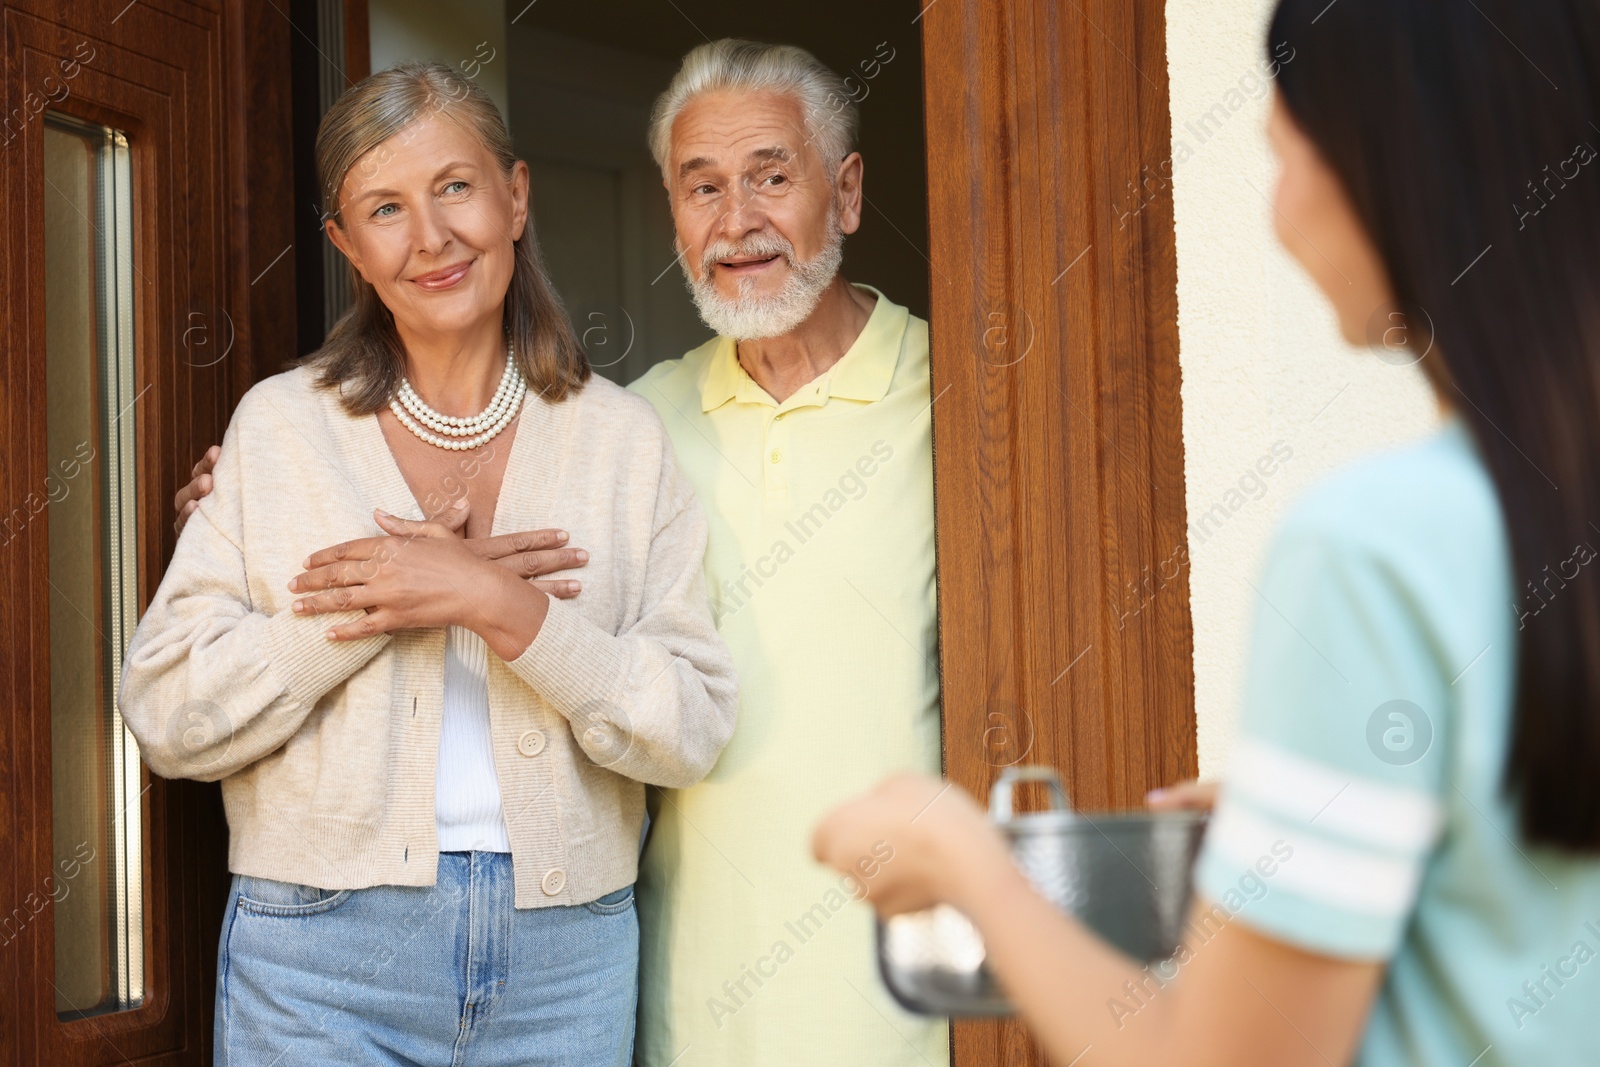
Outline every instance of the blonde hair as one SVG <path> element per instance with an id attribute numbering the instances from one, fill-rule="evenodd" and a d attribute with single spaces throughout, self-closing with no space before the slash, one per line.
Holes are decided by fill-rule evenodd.
<path id="1" fill-rule="evenodd" d="M 374 74 L 347 90 L 330 108 L 321 122 L 315 147 L 318 176 L 324 199 L 324 217 L 344 228 L 339 193 L 349 172 L 378 146 L 420 121 L 436 115 L 447 117 L 475 135 L 496 159 L 507 181 L 517 161 L 509 133 L 496 106 L 481 87 L 452 68 L 439 63 L 404 63 Z M 545 271 L 531 220 L 514 244 L 514 269 L 505 304 L 504 326 L 529 389 L 556 403 L 579 390 L 592 372 Z M 344 406 L 354 414 L 371 414 L 386 405 L 398 386 L 405 354 L 390 311 L 352 264 L 349 268 L 354 299 L 312 359 L 322 385 L 340 387 Z"/>
<path id="2" fill-rule="evenodd" d="M 801 47 L 727 38 L 698 46 L 687 54 L 667 89 L 655 100 L 648 137 L 652 155 L 665 176 L 670 161 L 672 124 L 683 109 L 696 95 L 726 89 L 755 92 L 776 92 L 794 97 L 801 105 L 809 132 L 824 160 L 834 166 L 855 150 L 859 121 L 857 106 L 841 77 Z"/>

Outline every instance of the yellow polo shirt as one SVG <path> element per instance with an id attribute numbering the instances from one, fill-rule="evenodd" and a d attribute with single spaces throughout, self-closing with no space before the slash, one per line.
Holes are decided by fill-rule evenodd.
<path id="1" fill-rule="evenodd" d="M 631 387 L 654 403 L 710 520 L 705 572 L 714 614 L 738 668 L 741 696 L 736 733 L 707 780 L 689 789 L 651 791 L 653 826 L 638 881 L 641 950 L 638 1061 L 647 1067 L 942 1067 L 948 1060 L 947 1024 L 905 1013 L 886 992 L 876 971 L 872 919 L 858 883 L 817 866 L 808 853 L 811 829 L 825 810 L 897 769 L 939 772 L 941 745 L 937 682 L 934 542 L 927 323 L 867 287 L 878 299 L 863 332 L 838 364 L 780 404 L 743 372 L 732 340 L 717 337 L 684 357 L 657 365 Z M 862 859 L 862 882 L 893 858 L 888 848 Z"/>

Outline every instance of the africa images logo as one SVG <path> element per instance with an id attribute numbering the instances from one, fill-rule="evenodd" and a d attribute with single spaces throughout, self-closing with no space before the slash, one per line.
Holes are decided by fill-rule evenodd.
<path id="1" fill-rule="evenodd" d="M 1415 703 L 1401 699 L 1386 701 L 1374 710 L 1367 722 L 1366 737 L 1369 749 L 1381 761 L 1393 766 L 1407 766 L 1418 762 L 1430 750 L 1433 737 L 1433 729 L 1430 717 Z"/>

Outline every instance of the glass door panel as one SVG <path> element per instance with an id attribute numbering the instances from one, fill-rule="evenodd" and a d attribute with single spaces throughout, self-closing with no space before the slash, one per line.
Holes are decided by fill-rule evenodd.
<path id="1" fill-rule="evenodd" d="M 53 859 L 51 896 L 55 906 L 55 1003 L 59 1017 L 74 1018 L 138 1007 L 145 994 L 142 779 L 137 747 L 116 706 L 120 667 L 137 612 L 133 333 L 132 186 L 128 141 L 120 131 L 49 113 L 43 129 L 44 161 L 47 477 Z"/>

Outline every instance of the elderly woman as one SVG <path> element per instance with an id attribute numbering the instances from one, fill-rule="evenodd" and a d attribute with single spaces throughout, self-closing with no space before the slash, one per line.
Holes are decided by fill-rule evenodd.
<path id="1" fill-rule="evenodd" d="M 631 1046 L 638 948 L 632 898 L 647 783 L 684 787 L 708 772 L 733 729 L 736 681 L 709 613 L 701 575 L 707 525 L 649 403 L 591 375 L 543 273 L 528 217 L 528 167 L 515 159 L 502 119 L 483 91 L 445 66 L 402 65 L 359 83 L 327 112 L 316 146 L 328 206 L 327 233 L 353 266 L 356 303 L 307 364 L 258 384 L 243 398 L 225 438 L 214 477 L 132 642 L 124 672 L 120 705 L 155 773 L 223 782 L 234 880 L 219 949 L 217 1063 L 625 1064 Z"/>

